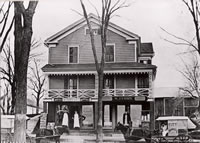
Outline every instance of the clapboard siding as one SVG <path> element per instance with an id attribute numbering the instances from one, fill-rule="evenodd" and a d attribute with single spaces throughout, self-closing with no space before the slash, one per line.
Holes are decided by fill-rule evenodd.
<path id="1" fill-rule="evenodd" d="M 89 35 L 85 35 L 85 28 L 87 27 L 86 25 L 81 28 L 78 29 L 60 40 L 59 39 L 58 45 L 54 48 L 50 48 L 49 55 L 49 63 L 66 64 L 68 63 L 68 47 L 71 45 L 78 45 L 79 47 L 79 63 L 93 63 L 94 59 L 92 50 L 91 46 L 90 37 Z M 135 59 L 135 49 L 134 45 L 128 43 L 125 38 L 111 31 L 108 31 L 107 37 L 108 37 L 107 43 L 110 43 L 115 44 L 115 56 L 116 62 L 134 61 Z M 100 35 L 95 35 L 95 42 L 98 59 L 100 60 L 101 54 L 101 39 Z"/>
<path id="2" fill-rule="evenodd" d="M 79 89 L 95 89 L 95 76 L 93 75 L 88 75 L 84 76 L 79 76 Z"/>
<path id="3" fill-rule="evenodd" d="M 116 88 L 123 88 L 121 89 L 130 88 L 135 88 L 135 79 L 134 75 L 118 75 L 116 78 Z"/>
<path id="4" fill-rule="evenodd" d="M 114 43 L 115 45 L 115 58 L 116 62 L 122 62 L 131 61 L 135 61 L 135 46 L 132 44 L 128 44 L 125 38 L 111 31 L 108 31 L 108 36 L 107 36 L 108 38 L 107 43 Z"/>
<path id="5" fill-rule="evenodd" d="M 64 64 L 68 63 L 68 57 L 67 59 L 68 55 L 68 51 L 67 46 L 63 46 L 62 48 L 50 48 L 49 51 L 49 63 L 54 64 L 55 62 L 55 64 L 59 63 L 60 64 Z"/>
<path id="6" fill-rule="evenodd" d="M 49 89 L 64 89 L 64 77 L 62 76 L 50 76 L 49 79 Z"/>

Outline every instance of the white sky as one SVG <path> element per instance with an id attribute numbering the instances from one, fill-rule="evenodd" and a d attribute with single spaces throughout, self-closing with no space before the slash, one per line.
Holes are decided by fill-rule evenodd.
<path id="1" fill-rule="evenodd" d="M 155 87 L 161 87 L 182 86 L 184 83 L 181 74 L 176 70 L 181 65 L 180 59 L 178 53 L 182 52 L 187 48 L 176 46 L 165 41 L 162 39 L 169 36 L 159 28 L 162 27 L 168 31 L 177 35 L 188 39 L 192 39 L 193 29 L 192 20 L 187 9 L 181 1 L 182 0 L 128 0 L 128 3 L 131 3 L 131 6 L 127 8 L 121 9 L 116 13 L 119 17 L 115 17 L 110 21 L 128 30 L 141 36 L 142 42 L 152 42 L 154 47 L 155 55 L 153 59 L 153 64 L 157 65 L 157 76 L 155 82 Z M 34 18 L 34 37 L 43 41 L 60 30 L 71 24 L 82 17 L 72 10 L 78 11 L 81 13 L 82 11 L 79 0 L 41 0 L 38 4 Z M 95 13 L 94 9 L 88 2 L 88 0 L 85 0 L 86 6 L 89 12 Z M 96 0 L 89 0 L 98 8 L 96 9 L 100 9 L 100 3 Z M 42 50 L 47 50 L 46 46 L 41 46 Z"/>

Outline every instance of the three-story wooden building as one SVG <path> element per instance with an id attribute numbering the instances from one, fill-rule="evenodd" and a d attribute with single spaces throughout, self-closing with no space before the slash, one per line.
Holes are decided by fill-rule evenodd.
<path id="1" fill-rule="evenodd" d="M 134 127 L 146 126 L 152 128 L 154 127 L 154 107 L 152 95 L 153 82 L 155 78 L 156 70 L 156 66 L 151 63 L 154 53 L 152 43 L 141 43 L 141 37 L 112 23 L 110 23 L 108 28 L 105 58 L 104 82 L 103 97 L 103 128 L 113 130 L 118 122 L 122 122 L 123 113 L 128 109 L 130 112 L 132 122 Z M 44 100 L 45 105 L 47 106 L 48 118 L 48 122 L 54 122 L 59 125 L 59 121 L 57 111 L 64 106 L 67 106 L 69 110 L 69 125 L 70 129 L 73 129 L 73 116 L 76 110 L 80 116 L 85 116 L 85 120 L 80 120 L 81 129 L 95 129 L 97 121 L 97 103 L 98 99 L 97 95 L 98 89 L 98 78 L 95 66 L 88 28 L 85 19 L 83 18 L 67 27 L 49 38 L 45 41 L 45 45 L 49 48 L 48 60 L 48 64 L 42 68 L 45 73 L 48 77 L 48 96 Z M 101 54 L 101 38 L 99 30 L 99 19 L 94 15 L 90 13 L 89 17 L 95 36 L 95 43 L 97 50 L 97 55 L 100 60 Z"/>

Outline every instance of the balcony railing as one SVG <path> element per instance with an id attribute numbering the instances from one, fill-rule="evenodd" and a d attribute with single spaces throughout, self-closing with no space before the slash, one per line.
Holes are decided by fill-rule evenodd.
<path id="1" fill-rule="evenodd" d="M 82 99 L 93 98 L 97 98 L 98 92 L 98 90 L 96 89 L 50 89 L 48 92 L 48 97 L 51 98 L 77 98 Z M 103 96 L 136 96 L 149 96 L 151 91 L 151 89 L 149 88 L 140 88 L 136 89 L 132 88 L 128 88 L 130 89 L 103 89 Z"/>

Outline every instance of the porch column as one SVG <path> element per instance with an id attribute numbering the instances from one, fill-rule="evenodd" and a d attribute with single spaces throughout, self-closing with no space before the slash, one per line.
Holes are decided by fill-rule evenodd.
<path id="1" fill-rule="evenodd" d="M 98 117 L 97 115 L 98 111 L 98 102 L 95 102 L 94 105 L 94 112 L 95 110 L 94 115 L 94 125 L 95 131 L 97 129 Z"/>
<path id="2" fill-rule="evenodd" d="M 45 113 L 49 112 L 47 110 L 47 102 L 44 101 L 43 104 L 43 109 L 44 113 Z"/>
<path id="3" fill-rule="evenodd" d="M 155 118 L 154 113 L 154 100 L 152 101 L 150 101 L 150 130 L 154 130 L 155 128 L 155 120 L 154 116 Z"/>
<path id="4" fill-rule="evenodd" d="M 149 77 L 149 99 L 148 99 L 150 103 L 150 129 L 153 130 L 155 129 L 155 119 L 154 112 L 154 108 L 155 104 L 154 106 L 153 92 L 153 78 L 152 71 L 148 73 Z"/>
<path id="5" fill-rule="evenodd" d="M 135 74 L 135 96 L 138 96 L 138 76 L 139 75 Z"/>
<path id="6" fill-rule="evenodd" d="M 153 97 L 152 91 L 153 93 L 152 89 L 153 91 L 153 79 L 152 72 L 150 72 L 148 73 L 149 79 L 149 97 L 152 98 L 153 98 L 152 95 Z"/>
<path id="7" fill-rule="evenodd" d="M 95 86 L 96 96 L 98 96 L 98 74 L 95 74 Z"/>
<path id="8" fill-rule="evenodd" d="M 116 105 L 112 105 L 112 128 L 113 132 L 116 126 L 117 121 L 117 117 L 116 112 L 117 114 L 116 108 L 117 110 Z"/>

